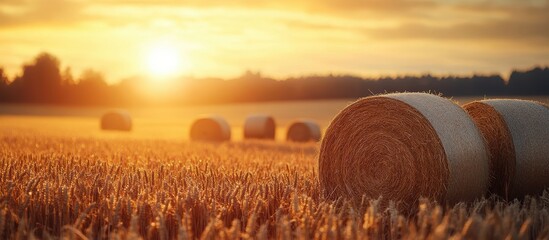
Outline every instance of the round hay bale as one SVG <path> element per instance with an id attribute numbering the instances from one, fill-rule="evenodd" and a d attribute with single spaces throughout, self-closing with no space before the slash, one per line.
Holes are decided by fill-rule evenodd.
<path id="1" fill-rule="evenodd" d="M 100 126 L 102 130 L 110 130 L 127 131 L 131 131 L 132 129 L 132 119 L 130 114 L 126 111 L 121 110 L 117 110 L 115 111 L 111 111 L 106 113 L 101 117 Z"/>
<path id="2" fill-rule="evenodd" d="M 206 117 L 202 117 L 194 121 L 191 127 L 190 136 L 191 140 L 202 141 L 215 141 L 219 142 L 224 141 L 229 141 L 231 136 L 231 129 L 229 125 L 224 118 L 217 116 L 210 116 Z"/>
<path id="3" fill-rule="evenodd" d="M 359 100 L 348 106 L 337 115 L 330 125 L 323 140 L 319 155 L 319 174 L 321 189 L 328 198 L 344 197 L 360 201 L 363 195 L 374 199 L 382 196 L 384 206 L 391 200 L 397 202 L 400 210 L 416 207 L 419 198 L 424 197 L 444 203 L 453 203 L 473 200 L 484 195 L 488 186 L 488 154 L 480 132 L 464 110 L 448 99 L 425 93 L 402 93 L 368 97 Z"/>
<path id="4" fill-rule="evenodd" d="M 251 115 L 246 118 L 244 126 L 244 139 L 273 139 L 274 141 L 275 135 L 276 125 L 273 117 L 266 115 Z"/>
<path id="5" fill-rule="evenodd" d="M 503 99 L 496 99 L 473 102 L 462 106 L 469 114 L 483 134 L 491 156 L 489 161 L 490 167 L 491 184 L 489 188 L 490 192 L 497 194 L 506 198 L 522 197 L 528 194 L 538 194 L 549 187 L 549 108 L 543 104 L 532 101 Z"/>
<path id="6" fill-rule="evenodd" d="M 292 123 L 288 129 L 287 134 L 287 140 L 295 142 L 308 142 L 313 141 L 318 142 L 321 138 L 321 130 L 319 126 L 316 122 L 309 120 L 297 120 Z"/>

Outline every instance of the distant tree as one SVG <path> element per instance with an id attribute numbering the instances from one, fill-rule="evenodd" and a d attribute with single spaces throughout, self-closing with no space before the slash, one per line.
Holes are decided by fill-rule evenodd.
<path id="1" fill-rule="evenodd" d="M 60 86 L 61 88 L 62 79 L 59 68 L 60 64 L 59 60 L 53 55 L 46 53 L 41 53 L 35 58 L 34 62 L 23 66 L 23 71 L 22 75 L 16 78 L 12 84 L 15 92 L 19 99 L 20 100 L 28 102 L 59 102 Z"/>
<path id="2" fill-rule="evenodd" d="M 238 78 L 238 79 L 242 80 L 247 81 L 261 80 L 262 78 L 261 74 L 258 70 L 258 72 L 254 72 L 250 70 L 247 70 L 243 75 Z"/>
<path id="3" fill-rule="evenodd" d="M 62 80 L 60 72 L 60 61 L 54 56 L 47 53 L 42 53 L 35 58 L 34 64 L 26 65 L 23 68 L 23 74 L 21 78 L 26 84 L 38 87 L 48 88 L 52 88 L 57 87 L 61 85 Z"/>
<path id="4" fill-rule="evenodd" d="M 513 94 L 524 95 L 544 95 L 549 94 L 549 68 L 545 67 L 545 68 L 536 67 L 536 68 L 526 71 L 516 71 L 516 70 L 512 72 L 508 83 L 509 93 Z"/>
<path id="5" fill-rule="evenodd" d="M 62 77 L 62 85 L 68 86 L 75 85 L 75 81 L 73 77 L 71 68 L 67 66 L 63 72 Z"/>
<path id="6" fill-rule="evenodd" d="M 104 88 L 108 86 L 102 73 L 99 72 L 92 69 L 87 69 L 82 73 L 78 83 L 79 87 L 96 89 Z"/>
<path id="7" fill-rule="evenodd" d="M 5 73 L 3 68 L 0 67 L 0 88 L 3 88 L 8 86 L 8 78 Z"/>
<path id="8" fill-rule="evenodd" d="M 6 101 L 8 98 L 8 87 L 9 83 L 8 82 L 8 78 L 5 73 L 3 68 L 0 68 L 0 101 Z"/>
<path id="9" fill-rule="evenodd" d="M 117 102 L 121 105 L 140 105 L 142 106 L 147 103 L 142 99 L 139 93 L 141 85 L 142 86 L 145 84 L 143 79 L 136 77 L 132 77 L 128 78 L 122 80 L 115 85 L 111 86 L 111 90 L 112 89 L 115 96 L 117 96 Z"/>
<path id="10" fill-rule="evenodd" d="M 104 77 L 102 73 L 91 69 L 86 69 L 81 75 L 76 86 L 76 92 L 78 93 L 78 97 L 77 101 L 81 103 L 88 104 L 102 104 L 100 105 L 108 104 L 110 100 L 110 94 L 111 90 L 107 84 Z"/>
<path id="11" fill-rule="evenodd" d="M 549 95 L 549 68 L 538 67 L 525 71 L 513 71 L 507 85 L 501 75 L 446 76 L 435 76 L 428 74 L 412 76 L 408 75 L 373 78 L 366 78 L 349 75 L 311 75 L 278 80 L 263 76 L 260 72 L 248 71 L 233 79 L 207 78 L 195 78 L 181 79 L 178 83 L 171 86 L 176 92 L 173 97 L 168 95 L 173 103 L 196 104 L 265 101 L 338 98 L 356 98 L 385 92 L 426 91 L 441 93 L 446 96 L 485 95 Z M 86 70 L 75 80 L 70 67 L 66 67 L 61 73 L 59 60 L 51 54 L 41 53 L 32 62 L 22 66 L 22 73 L 10 82 L 0 67 L 0 101 L 68 104 L 113 106 L 155 104 L 146 96 L 146 79 L 131 78 L 114 85 L 108 85 L 102 73 L 90 69 Z"/>

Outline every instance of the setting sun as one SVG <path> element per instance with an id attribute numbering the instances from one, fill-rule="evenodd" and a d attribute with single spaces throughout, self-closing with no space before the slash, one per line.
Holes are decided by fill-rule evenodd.
<path id="1" fill-rule="evenodd" d="M 164 45 L 158 45 L 150 48 L 147 57 L 147 65 L 149 73 L 154 76 L 159 77 L 163 77 L 172 76 L 180 72 L 184 69 L 186 64 L 182 59 L 181 55 L 175 47 L 163 44 Z"/>

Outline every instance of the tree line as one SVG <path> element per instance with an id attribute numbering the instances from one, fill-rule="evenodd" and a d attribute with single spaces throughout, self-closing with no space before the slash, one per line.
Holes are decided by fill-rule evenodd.
<path id="1" fill-rule="evenodd" d="M 447 76 L 440 77 L 431 75 L 369 78 L 347 75 L 313 75 L 279 80 L 263 76 L 259 73 L 248 71 L 241 76 L 233 79 L 207 78 L 183 78 L 174 85 L 172 94 L 166 98 L 170 104 L 201 104 L 239 102 L 316 99 L 357 98 L 385 92 L 426 91 L 441 93 L 446 96 L 501 95 L 549 95 L 549 67 L 536 67 L 525 71 L 512 71 L 507 82 L 499 75 Z M 10 80 L 0 67 L 0 102 L 21 103 L 45 103 L 50 104 L 120 106 L 151 104 L 151 100 L 138 88 L 145 81 L 139 78 L 127 79 L 113 85 L 108 85 L 103 75 L 95 70 L 86 70 L 77 80 L 73 77 L 70 68 L 61 71 L 59 58 L 47 53 L 41 53 L 31 63 L 23 65 L 21 74 Z"/>

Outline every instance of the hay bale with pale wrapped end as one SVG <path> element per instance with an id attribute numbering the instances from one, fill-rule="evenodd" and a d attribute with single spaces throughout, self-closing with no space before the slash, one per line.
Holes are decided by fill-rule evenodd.
<path id="1" fill-rule="evenodd" d="M 247 117 L 244 126 L 244 139 L 269 139 L 274 140 L 275 136 L 276 125 L 273 117 L 268 115 L 258 114 L 256 115 L 251 115 Z"/>
<path id="2" fill-rule="evenodd" d="M 418 199 L 424 197 L 443 203 L 453 204 L 462 201 L 470 201 L 483 196 L 488 186 L 488 154 L 480 132 L 464 110 L 448 99 L 425 93 L 402 93 L 368 97 L 358 100 L 341 111 L 330 124 L 324 136 L 319 155 L 319 175 L 321 188 L 327 198 L 333 199 L 340 197 L 360 201 L 363 195 L 374 199 L 382 196 L 383 206 L 387 206 L 389 201 L 396 201 L 400 210 L 407 210 L 417 207 Z"/>
<path id="3" fill-rule="evenodd" d="M 209 141 L 216 142 L 229 141 L 231 137 L 231 129 L 229 125 L 225 119 L 219 116 L 208 116 L 206 117 L 202 117 L 194 121 L 191 127 L 190 136 L 191 140 L 198 141 Z"/>
<path id="4" fill-rule="evenodd" d="M 106 113 L 101 117 L 100 126 L 102 130 L 108 130 L 127 131 L 131 131 L 132 129 L 132 119 L 130 114 L 126 111 L 121 110 L 117 110 L 115 111 L 111 111 Z"/>
<path id="5" fill-rule="evenodd" d="M 287 134 L 287 140 L 295 142 L 309 142 L 313 141 L 316 142 L 320 141 L 321 137 L 321 130 L 319 125 L 315 122 L 311 120 L 297 120 L 292 123 L 288 129 Z"/>
<path id="6" fill-rule="evenodd" d="M 462 106 L 469 114 L 483 134 L 490 152 L 490 169 L 491 183 L 488 191 L 507 198 L 519 198 L 529 194 L 538 194 L 549 187 L 549 107 L 535 101 L 500 99 L 473 102 Z"/>

